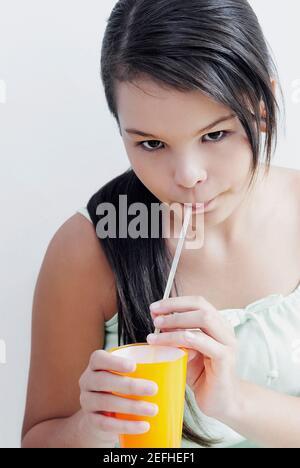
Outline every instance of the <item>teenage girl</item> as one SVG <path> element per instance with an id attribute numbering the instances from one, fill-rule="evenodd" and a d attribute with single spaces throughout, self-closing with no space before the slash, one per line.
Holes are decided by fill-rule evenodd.
<path id="1" fill-rule="evenodd" d="M 279 107 L 276 97 L 280 86 L 275 66 L 256 15 L 246 0 L 119 0 L 109 18 L 102 45 L 101 76 L 109 109 L 115 119 L 130 162 L 129 170 L 110 181 L 89 199 L 87 204 L 63 224 L 51 239 L 40 270 L 34 294 L 33 308 L 31 361 L 22 438 L 22 447 L 118 447 L 118 434 L 138 434 L 149 430 L 149 423 L 115 419 L 114 412 L 154 416 L 160 409 L 150 403 L 118 397 L 111 392 L 138 395 L 153 395 L 158 390 L 154 382 L 117 375 L 109 371 L 133 371 L 135 364 L 127 359 L 111 356 L 106 350 L 119 344 L 143 342 L 186 347 L 189 353 L 182 447 L 300 447 L 300 172 L 271 165 L 277 134 Z M 150 209 L 152 203 L 204 203 L 205 240 L 201 249 L 183 249 L 176 276 L 176 293 L 166 300 L 162 300 L 177 239 L 150 236 L 141 238 L 99 237 L 98 227 L 105 214 L 96 209 L 103 203 L 111 203 L 123 215 L 119 195 L 126 195 L 127 207 L 138 202 Z M 152 336 L 156 325 L 162 331 L 157 337 Z M 102 153 L 103 165 L 111 155 Z M 190 227 L 197 226 L 194 212 Z"/>

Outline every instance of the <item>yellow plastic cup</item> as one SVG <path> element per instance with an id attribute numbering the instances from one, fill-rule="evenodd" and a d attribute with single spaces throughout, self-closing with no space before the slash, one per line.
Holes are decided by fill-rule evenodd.
<path id="1" fill-rule="evenodd" d="M 158 405 L 159 410 L 156 416 L 143 416 L 120 413 L 109 414 L 120 419 L 149 421 L 150 427 L 149 431 L 141 434 L 119 434 L 120 448 L 180 448 L 181 444 L 184 409 L 188 353 L 183 347 L 176 347 L 156 345 L 150 345 L 147 343 L 136 343 L 108 349 L 108 352 L 118 356 L 133 360 L 136 364 L 136 370 L 132 372 L 123 373 L 112 371 L 116 374 L 145 379 L 156 382 L 158 386 L 157 394 L 150 396 L 126 395 L 112 391 L 113 394 L 127 398 L 147 401 Z"/>

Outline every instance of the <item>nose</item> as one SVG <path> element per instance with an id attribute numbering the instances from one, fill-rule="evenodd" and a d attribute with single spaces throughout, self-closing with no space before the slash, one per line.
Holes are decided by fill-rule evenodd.
<path id="1" fill-rule="evenodd" d="M 179 186 L 183 188 L 190 189 L 196 186 L 197 184 L 205 182 L 207 178 L 207 171 L 202 167 L 201 169 L 199 160 L 195 162 L 195 159 L 191 157 L 186 157 L 181 160 L 177 162 L 174 172 L 174 177 L 175 183 Z"/>

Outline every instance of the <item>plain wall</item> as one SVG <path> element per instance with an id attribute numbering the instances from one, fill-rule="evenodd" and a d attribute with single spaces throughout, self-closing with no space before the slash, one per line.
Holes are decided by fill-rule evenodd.
<path id="1" fill-rule="evenodd" d="M 31 311 L 34 287 L 42 260 L 50 240 L 58 228 L 106 182 L 129 167 L 128 159 L 115 123 L 107 108 L 99 75 L 101 43 L 107 19 L 115 2 L 111 0 L 91 0 L 87 1 L 55 0 L 46 2 L 13 0 L 8 1 L 0 0 L 0 156 L 1 160 L 0 183 L 1 190 L 0 205 L 1 212 L 0 279 L 0 447 L 19 447 L 21 426 L 25 402 L 30 350 Z M 298 46 L 300 42 L 299 20 L 300 16 L 300 3 L 293 0 L 251 0 L 275 57 L 285 95 L 287 116 L 286 135 L 282 132 L 273 164 L 295 168 L 300 168 L 298 138 L 300 106 L 300 64 Z"/>

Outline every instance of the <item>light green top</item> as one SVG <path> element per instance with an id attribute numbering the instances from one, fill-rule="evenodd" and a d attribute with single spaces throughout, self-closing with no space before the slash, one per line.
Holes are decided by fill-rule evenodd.
<path id="1" fill-rule="evenodd" d="M 267 296 L 252 303 L 243 309 L 224 309 L 219 311 L 234 327 L 238 343 L 238 373 L 241 379 L 249 381 L 258 385 L 268 387 L 278 392 L 300 397 L 300 282 L 295 290 L 287 296 L 278 293 Z M 223 442 L 215 446 L 226 448 L 254 448 L 256 445 L 217 420 L 205 416 L 198 408 L 192 391 L 187 385 L 187 391 L 193 403 L 195 410 L 199 417 L 201 427 L 205 428 L 207 433 L 215 438 L 222 438 Z M 105 323 L 105 337 L 104 350 L 118 345 L 118 312 L 110 320 Z M 189 412 L 185 406 L 185 417 L 192 427 L 199 433 L 199 430 L 191 418 Z M 183 438 L 182 447 L 202 448 L 196 444 Z M 91 221 L 86 207 L 77 210 Z"/>

